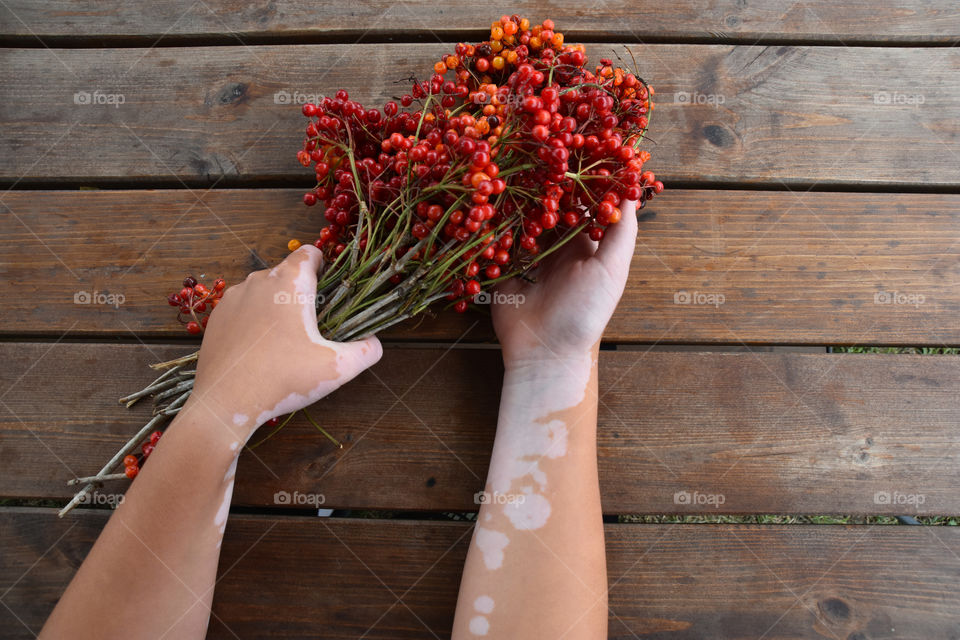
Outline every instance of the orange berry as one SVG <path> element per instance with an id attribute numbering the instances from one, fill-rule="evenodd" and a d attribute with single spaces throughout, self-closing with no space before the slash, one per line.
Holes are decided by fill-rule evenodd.
<path id="1" fill-rule="evenodd" d="M 502 56 L 497 56 L 493 58 L 491 63 L 494 69 L 499 70 L 503 69 L 505 65 L 505 60 Z"/>
<path id="2" fill-rule="evenodd" d="M 542 43 L 539 37 L 534 36 L 530 38 L 529 43 L 530 48 L 536 50 L 541 48 Z"/>
<path id="3" fill-rule="evenodd" d="M 287 245 L 288 250 L 291 252 L 295 251 L 300 248 L 301 244 L 300 240 L 294 239 L 290 239 Z"/>
<path id="4" fill-rule="evenodd" d="M 504 35 L 504 31 L 499 25 L 491 29 L 491 40 L 498 41 L 502 39 Z"/>
<path id="5" fill-rule="evenodd" d="M 503 49 L 503 45 L 502 41 L 498 40 L 494 40 L 490 42 L 491 49 L 494 53 L 498 53 Z"/>
<path id="6" fill-rule="evenodd" d="M 562 46 L 564 41 L 564 37 L 562 33 L 557 32 L 553 36 L 551 40 L 553 46 L 558 48 Z"/>
<path id="7" fill-rule="evenodd" d="M 434 64 L 434 69 L 435 73 L 443 75 L 448 69 L 444 61 L 440 61 Z"/>
<path id="8" fill-rule="evenodd" d="M 496 114 L 496 108 L 493 104 L 488 104 L 483 107 L 483 115 L 488 116 Z"/>
<path id="9" fill-rule="evenodd" d="M 511 36 L 515 34 L 518 30 L 518 26 L 513 22 L 508 20 L 503 26 L 503 31 L 507 36 Z"/>
<path id="10" fill-rule="evenodd" d="M 450 55 L 445 60 L 445 64 L 448 69 L 455 69 L 459 64 L 459 60 L 456 56 Z"/>
<path id="11" fill-rule="evenodd" d="M 553 30 L 555 27 L 555 23 L 551 19 L 547 19 L 543 21 L 542 25 L 544 29 L 546 29 Z"/>
<path id="12" fill-rule="evenodd" d="M 521 31 L 525 31 L 529 29 L 530 28 L 530 24 L 529 19 L 525 18 L 522 18 L 519 27 Z"/>

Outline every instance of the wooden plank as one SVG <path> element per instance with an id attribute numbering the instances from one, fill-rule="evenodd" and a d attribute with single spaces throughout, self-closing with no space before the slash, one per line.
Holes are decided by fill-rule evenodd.
<path id="1" fill-rule="evenodd" d="M 960 563 L 960 531 L 947 527 L 606 525 L 605 529 L 610 590 L 610 638 L 762 638 L 789 640 L 833 638 L 944 638 L 957 631 L 960 597 L 955 587 Z M 460 523 L 231 516 L 220 561 L 221 577 L 215 589 L 210 638 L 261 637 L 304 638 L 406 638 L 449 637 L 461 569 L 472 527 Z M 0 562 L 0 586 L 14 586 L 4 597 L 0 618 L 8 639 L 33 638 L 106 520 L 103 511 L 79 513 L 61 521 L 49 510 L 2 509 L 0 527 L 7 549 Z"/>
<path id="2" fill-rule="evenodd" d="M 729 513 L 954 514 L 960 511 L 960 444 L 958 440 L 960 359 L 947 357 L 780 353 L 624 353 L 601 353 L 599 455 L 603 507 L 606 513 Z M 474 493 L 483 489 L 496 421 L 501 369 L 497 350 L 388 348 L 382 362 L 311 410 L 346 446 L 337 451 L 304 420 L 295 420 L 267 443 L 241 457 L 235 499 L 241 505 L 305 508 L 293 494 L 321 494 L 326 507 L 465 511 L 476 509 Z M 158 345 L 24 344 L 0 344 L 2 417 L 0 421 L 0 496 L 66 498 L 72 495 L 66 479 L 95 472 L 149 415 L 149 406 L 125 411 L 114 400 L 152 380 L 146 364 L 185 353 L 183 348 Z M 124 480 L 102 489 L 108 495 L 124 489 Z"/>
<path id="3" fill-rule="evenodd" d="M 765 344 L 926 344 L 936 346 L 960 343 L 960 293 L 954 284 L 960 275 L 960 195 L 815 193 L 674 190 L 652 201 L 646 210 L 624 300 L 607 329 L 606 339 L 615 342 Z M 6 312 L 0 324 L 0 334 L 166 336 L 184 335 L 165 299 L 186 273 L 224 276 L 235 284 L 251 270 L 282 260 L 289 237 L 311 242 L 323 221 L 319 211 L 302 206 L 299 190 L 152 191 L 14 191 L 3 196 L 6 215 L 0 216 L 0 260 L 7 276 L 0 281 Z M 440 307 L 436 319 L 412 322 L 387 334 L 398 339 L 472 340 L 493 338 L 488 318 L 479 312 L 462 317 Z M 101 293 L 100 304 L 75 304 L 75 296 L 84 294 Z M 106 294 L 123 295 L 122 306 L 107 303 Z"/>
<path id="4" fill-rule="evenodd" d="M 85 0 L 56 0 L 38 3 L 27 0 L 7 0 L 0 8 L 2 35 L 35 36 L 42 38 L 92 36 L 158 38 L 165 44 L 187 37 L 227 36 L 235 42 L 237 38 L 289 37 L 367 39 L 395 37 L 456 38 L 479 37 L 481 28 L 504 12 L 515 12 L 533 19 L 553 18 L 563 33 L 576 38 L 661 39 L 710 38 L 748 41 L 782 39 L 853 43 L 858 42 L 952 42 L 960 35 L 960 19 L 955 4 L 946 0 L 926 1 L 910 0 L 887 6 L 860 0 L 832 3 L 825 0 L 797 3 L 790 0 L 773 0 L 760 4 L 722 0 L 703 4 L 688 0 L 667 5 L 618 1 L 603 2 L 591 7 L 569 0 L 545 3 L 526 0 L 504 4 L 457 5 L 454 9 L 417 3 L 402 4 L 379 0 L 349 5 L 330 1 L 280 0 L 256 8 L 234 0 L 210 0 L 198 5 L 185 0 L 158 0 L 138 9 L 126 3 Z"/>
<path id="5" fill-rule="evenodd" d="M 295 160 L 305 123 L 295 103 L 342 86 L 364 104 L 377 104 L 402 90 L 396 81 L 424 71 L 451 45 L 426 44 L 193 47 L 138 49 L 7 49 L 2 52 L 0 116 L 5 135 L 0 140 L 0 180 L 72 183 L 116 180 L 199 184 L 247 182 L 260 178 L 309 180 L 310 176 Z M 960 182 L 955 168 L 960 121 L 960 88 L 952 80 L 960 70 L 960 52 L 952 48 L 931 49 L 785 46 L 667 45 L 595 45 L 588 51 L 595 60 L 605 55 L 629 60 L 628 50 L 637 58 L 640 72 L 657 88 L 659 99 L 650 134 L 657 144 L 651 167 L 667 181 L 793 185 L 929 185 L 956 187 Z"/>

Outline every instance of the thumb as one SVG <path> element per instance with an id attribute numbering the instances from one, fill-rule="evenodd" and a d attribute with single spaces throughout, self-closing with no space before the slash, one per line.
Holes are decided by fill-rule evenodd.
<path id="1" fill-rule="evenodd" d="M 352 379 L 361 372 L 375 364 L 381 359 L 383 352 L 381 344 L 376 336 L 371 336 L 362 340 L 347 342 L 335 343 L 338 356 L 337 360 L 338 376 L 343 383 Z"/>

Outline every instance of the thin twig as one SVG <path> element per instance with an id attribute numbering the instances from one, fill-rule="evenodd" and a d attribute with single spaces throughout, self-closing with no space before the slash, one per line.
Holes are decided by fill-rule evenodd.
<path id="1" fill-rule="evenodd" d="M 126 473 L 118 473 L 116 474 L 111 474 L 100 476 L 92 476 L 81 478 L 76 478 L 72 479 L 67 482 L 69 486 L 86 483 L 99 483 L 103 481 L 116 480 L 127 478 Z"/>
<path id="2" fill-rule="evenodd" d="M 185 391 L 189 391 L 194 386 L 194 377 L 179 383 L 173 388 L 165 391 L 155 396 L 155 401 L 159 401 L 172 396 L 177 395 Z"/>
<path id="3" fill-rule="evenodd" d="M 152 364 L 149 366 L 153 369 L 158 370 L 185 364 L 196 361 L 199 355 L 199 351 L 188 355 L 168 361 L 160 363 Z"/>
<path id="4" fill-rule="evenodd" d="M 103 466 L 97 476 L 103 476 L 110 472 L 124 456 L 131 452 L 154 428 L 154 427 L 167 418 L 161 414 L 153 417 L 112 457 L 110 461 Z M 92 483 L 84 486 L 73 498 L 69 503 L 58 512 L 58 517 L 62 517 L 74 508 L 83 498 L 87 494 L 91 491 L 94 486 Z M 189 395 L 189 391 L 183 395 Z"/>

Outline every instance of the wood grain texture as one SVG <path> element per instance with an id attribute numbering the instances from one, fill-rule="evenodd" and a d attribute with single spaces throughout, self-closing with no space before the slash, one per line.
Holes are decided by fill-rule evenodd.
<path id="1" fill-rule="evenodd" d="M 960 597 L 955 587 L 960 564 L 960 532 L 956 528 L 801 526 L 606 525 L 605 530 L 610 591 L 610 638 L 702 639 L 761 638 L 784 640 L 855 638 L 915 640 L 952 637 L 960 628 Z M 449 637 L 461 569 L 472 528 L 458 523 L 235 516 L 229 519 L 215 593 L 210 638 L 414 638 Z M 77 512 L 61 522 L 48 510 L 4 509 L 0 511 L 0 530 L 10 552 L 0 558 L 0 587 L 15 586 L 5 597 L 0 619 L 7 639 L 33 638 L 105 522 L 105 512 Z"/>
<path id="2" fill-rule="evenodd" d="M 255 6 L 235 0 L 209 0 L 197 5 L 187 0 L 158 0 L 139 7 L 119 0 L 55 0 L 39 3 L 28 0 L 8 0 L 0 7 L 1 35 L 44 36 L 116 36 L 162 38 L 162 44 L 187 36 L 227 36 L 232 38 L 289 37 L 388 39 L 398 33 L 406 37 L 480 37 L 483 26 L 504 13 L 515 13 L 539 20 L 550 16 L 566 35 L 578 38 L 619 38 L 626 39 L 677 38 L 799 39 L 827 42 L 950 42 L 960 37 L 960 17 L 955 4 L 947 0 L 898 2 L 895 6 L 855 0 L 839 4 L 823 0 L 799 3 L 788 0 L 773 0 L 757 4 L 724 0 L 675 2 L 669 5 L 649 2 L 609 1 L 591 7 L 569 0 L 546 3 L 528 0 L 449 6 L 376 0 L 350 5 L 331 1 L 281 0 Z"/>
<path id="3" fill-rule="evenodd" d="M 765 344 L 926 344 L 936 346 L 960 343 L 960 243 L 960 195 L 811 193 L 675 190 L 652 201 L 645 212 L 627 291 L 606 332 L 606 340 L 619 342 Z M 241 281 L 248 272 L 283 259 L 289 237 L 311 242 L 323 221 L 319 210 L 303 207 L 298 190 L 151 191 L 13 191 L 4 196 L 0 218 L 0 295 L 5 301 L 0 334 L 162 336 L 184 336 L 164 298 L 186 274 L 226 277 L 230 284 Z M 387 334 L 397 339 L 492 340 L 489 318 L 477 311 L 462 317 L 440 307 L 436 317 L 412 322 Z M 90 294 L 91 304 L 75 304 L 75 295 Z M 123 296 L 123 305 L 111 305 L 105 295 Z"/>
<path id="4" fill-rule="evenodd" d="M 604 352 L 600 362 L 599 459 L 603 505 L 605 513 L 732 513 L 953 514 L 960 512 L 960 403 L 960 359 L 948 357 L 857 355 L 853 354 Z M 496 422 L 501 372 L 499 352 L 493 349 L 388 348 L 382 362 L 310 410 L 346 447 L 338 451 L 304 420 L 296 419 L 270 441 L 241 457 L 235 496 L 236 504 L 307 508 L 300 495 L 322 494 L 325 507 L 463 511 L 477 509 L 473 493 L 483 490 Z M 0 419 L 0 496 L 68 498 L 67 478 L 94 473 L 147 418 L 149 406 L 126 411 L 115 400 L 152 380 L 146 364 L 185 353 L 185 349 L 160 345 L 0 344 L 2 411 Z M 125 489 L 122 480 L 103 489 L 107 494 Z"/>
<path id="5" fill-rule="evenodd" d="M 376 104 L 402 91 L 411 73 L 425 74 L 434 60 L 451 47 L 437 44 L 235 46 L 134 49 L 4 49 L 0 55 L 0 118 L 5 132 L 0 141 L 0 180 L 11 182 L 22 179 L 71 183 L 116 180 L 138 182 L 187 180 L 192 184 L 249 182 L 261 178 L 309 180 L 310 176 L 295 160 L 305 122 L 296 103 L 342 87 L 363 103 Z M 590 46 L 591 58 L 635 56 L 641 73 L 659 93 L 651 130 L 654 159 L 649 166 L 666 180 L 781 185 L 959 185 L 956 161 L 960 131 L 960 87 L 952 81 L 960 70 L 960 52 L 952 48 L 925 49 L 852 47 L 685 45 L 603 45 Z"/>

